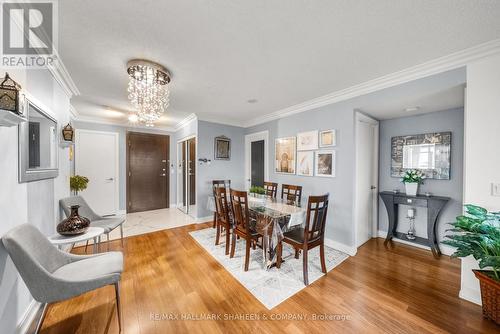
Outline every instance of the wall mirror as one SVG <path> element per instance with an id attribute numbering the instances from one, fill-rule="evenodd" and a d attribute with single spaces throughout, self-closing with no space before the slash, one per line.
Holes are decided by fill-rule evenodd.
<path id="1" fill-rule="evenodd" d="M 25 182 L 58 177 L 58 151 L 57 140 L 58 130 L 57 121 L 45 111 L 34 103 L 29 99 L 25 97 L 24 106 L 24 112 L 27 118 L 27 121 L 19 125 L 19 182 Z"/>
<path id="2" fill-rule="evenodd" d="M 442 179 L 446 180 L 450 179 L 451 155 L 451 132 L 434 133 L 393 137 L 391 140 L 391 177 L 402 177 L 407 170 L 412 169 L 419 169 L 424 173 L 426 178 L 433 179 Z"/>

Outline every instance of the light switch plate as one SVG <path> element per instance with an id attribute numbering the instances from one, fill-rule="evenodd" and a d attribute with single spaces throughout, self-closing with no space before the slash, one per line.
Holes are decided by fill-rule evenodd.
<path id="1" fill-rule="evenodd" d="M 491 186 L 491 194 L 492 196 L 496 196 L 500 197 L 500 183 L 492 183 Z"/>

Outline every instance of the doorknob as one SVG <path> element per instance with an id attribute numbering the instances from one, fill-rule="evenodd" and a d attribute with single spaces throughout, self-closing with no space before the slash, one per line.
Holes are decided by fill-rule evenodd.
<path id="1" fill-rule="evenodd" d="M 376 186 L 371 186 L 370 190 L 371 189 L 372 190 L 376 189 Z"/>
<path id="2" fill-rule="evenodd" d="M 164 173 L 159 176 L 165 177 L 167 175 Z"/>

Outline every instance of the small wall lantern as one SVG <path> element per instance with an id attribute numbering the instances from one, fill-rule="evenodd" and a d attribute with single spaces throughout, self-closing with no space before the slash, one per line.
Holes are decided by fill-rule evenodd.
<path id="1" fill-rule="evenodd" d="M 20 85 L 10 78 L 10 76 L 6 72 L 4 79 L 0 84 L 0 109 L 10 111 L 19 115 L 23 113 L 19 109 L 19 92 L 21 89 Z"/>
<path id="2" fill-rule="evenodd" d="M 62 130 L 62 134 L 64 141 L 69 142 L 73 142 L 74 134 L 74 129 L 69 122 Z"/>

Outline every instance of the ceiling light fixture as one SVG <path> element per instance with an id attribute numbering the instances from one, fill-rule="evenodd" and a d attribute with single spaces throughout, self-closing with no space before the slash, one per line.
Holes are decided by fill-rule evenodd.
<path id="1" fill-rule="evenodd" d="M 171 80 L 170 73 L 162 66 L 153 62 L 145 60 L 134 59 L 127 62 L 127 71 L 129 75 L 128 97 L 134 107 L 137 111 L 137 117 L 138 121 L 145 123 L 146 126 L 154 126 L 154 122 L 157 121 L 169 106 L 169 84 Z"/>
<path id="2" fill-rule="evenodd" d="M 137 114 L 135 113 L 131 113 L 128 117 L 128 121 L 131 123 L 137 123 L 139 120 L 139 118 Z"/>
<path id="3" fill-rule="evenodd" d="M 414 112 L 419 110 L 420 108 L 419 106 L 416 106 L 412 107 L 408 107 L 403 110 L 406 112 Z"/>

